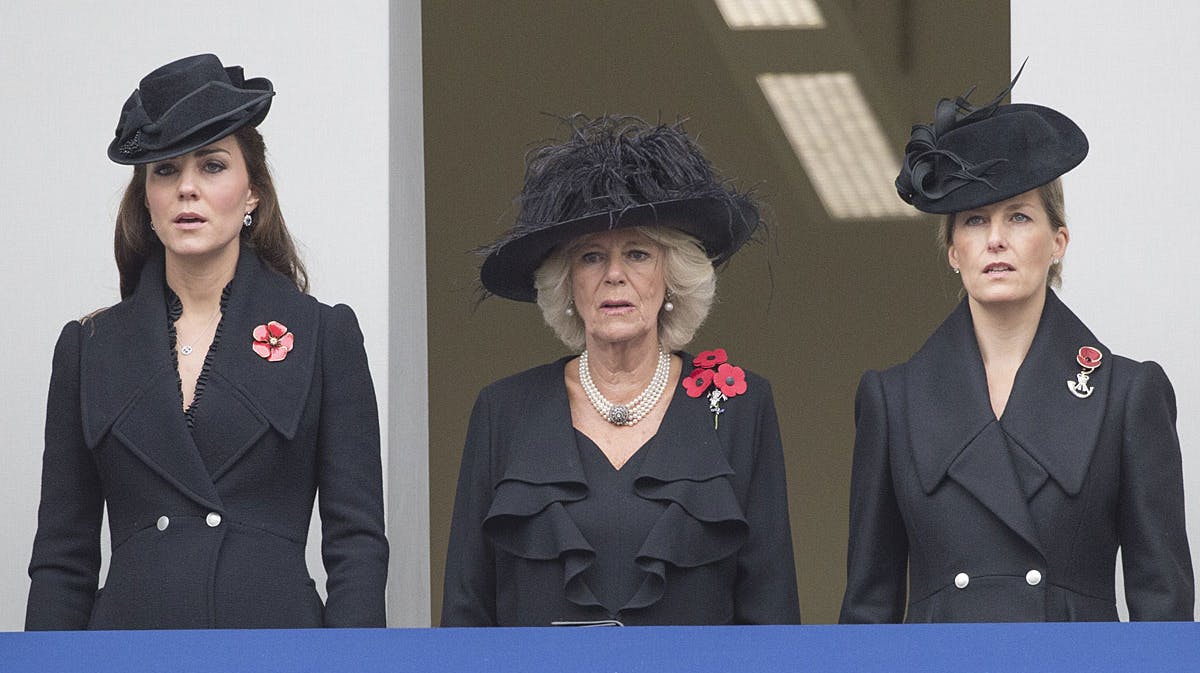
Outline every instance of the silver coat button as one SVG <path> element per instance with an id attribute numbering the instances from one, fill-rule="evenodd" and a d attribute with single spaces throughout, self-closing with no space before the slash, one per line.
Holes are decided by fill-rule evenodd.
<path id="1" fill-rule="evenodd" d="M 1043 578 L 1041 572 L 1035 569 L 1030 569 L 1025 578 L 1027 583 L 1031 586 L 1036 586 L 1040 584 Z"/>
<path id="2" fill-rule="evenodd" d="M 210 512 L 206 517 L 206 524 L 210 527 L 216 527 L 220 525 L 222 518 L 220 514 L 215 512 Z"/>
<path id="3" fill-rule="evenodd" d="M 170 523 L 168 516 L 163 515 L 158 518 L 156 523 L 156 527 L 159 531 L 163 531 L 167 529 Z"/>
<path id="4" fill-rule="evenodd" d="M 965 589 L 969 585 L 970 579 L 969 575 L 965 573 L 960 572 L 955 576 L 954 581 L 955 586 L 960 589 Z"/>

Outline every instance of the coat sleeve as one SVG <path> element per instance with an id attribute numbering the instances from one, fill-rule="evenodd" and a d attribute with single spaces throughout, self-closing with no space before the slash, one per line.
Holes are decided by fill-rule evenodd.
<path id="1" fill-rule="evenodd" d="M 737 579 L 735 590 L 735 622 L 745 624 L 799 624 L 801 619 L 799 606 L 787 495 L 786 475 L 782 444 L 773 396 L 767 381 L 762 380 L 765 392 L 760 406 L 753 448 L 755 457 L 745 514 L 749 528 L 748 538 L 738 554 Z"/>
<path id="2" fill-rule="evenodd" d="M 1194 605 L 1194 579 L 1185 527 L 1184 498 L 1180 448 L 1176 428 L 1176 404 L 1173 389 L 1165 373 L 1156 363 L 1148 362 L 1140 366 L 1130 389 L 1124 424 L 1118 527 L 1127 602 L 1131 620 L 1192 621 Z"/>
<path id="3" fill-rule="evenodd" d="M 492 626 L 496 624 L 496 585 L 494 552 L 483 531 L 483 522 L 491 503 L 493 482 L 491 476 L 491 416 L 486 389 L 478 398 L 472 411 L 461 463 L 452 518 L 445 571 L 441 626 Z"/>
<path id="4" fill-rule="evenodd" d="M 843 623 L 878 623 L 899 622 L 903 619 L 907 587 L 908 539 L 896 498 L 889 460 L 887 409 L 881 377 L 877 371 L 867 371 L 860 381 L 855 404 L 856 434 L 851 478 L 847 572 L 847 584 L 839 621 Z"/>
<path id="5" fill-rule="evenodd" d="M 80 344 L 82 327 L 79 322 L 70 322 L 62 331 L 55 349 L 48 399 L 38 524 L 29 571 L 31 582 L 26 615 L 25 630 L 54 630 L 83 629 L 87 627 L 97 589 L 100 564 L 100 536 L 103 502 L 101 484 L 94 458 L 83 438 L 80 403 Z"/>
<path id="6" fill-rule="evenodd" d="M 328 578 L 324 625 L 328 627 L 386 627 L 385 594 L 389 548 L 385 538 L 378 410 L 362 335 L 353 311 L 343 304 L 327 311 L 322 336 L 322 391 L 318 445 L 318 473 L 319 507 L 322 526 L 322 555 Z"/>

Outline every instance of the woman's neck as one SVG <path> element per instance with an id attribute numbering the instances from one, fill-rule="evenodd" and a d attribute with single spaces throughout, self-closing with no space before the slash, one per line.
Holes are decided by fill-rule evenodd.
<path id="1" fill-rule="evenodd" d="M 1045 303 L 1045 293 L 1039 293 L 1029 301 L 1013 304 L 1008 303 L 984 304 L 969 300 L 973 325 L 980 353 L 986 369 L 991 370 L 995 367 L 1015 370 L 1025 358 L 1034 339 Z"/>
<path id="2" fill-rule="evenodd" d="M 185 313 L 197 312 L 203 314 L 214 312 L 220 304 L 221 295 L 225 287 L 234 278 L 239 252 L 238 246 L 230 246 L 231 252 L 225 252 L 215 257 L 194 258 L 175 255 L 168 252 L 166 256 L 165 271 L 166 282 L 171 289 L 180 299 Z"/>
<path id="3" fill-rule="evenodd" d="M 637 396 L 653 377 L 658 363 L 659 353 L 659 345 L 656 334 L 649 334 L 642 338 L 619 342 L 601 342 L 589 343 L 587 348 L 590 374 L 596 385 L 612 399 L 621 399 Z"/>

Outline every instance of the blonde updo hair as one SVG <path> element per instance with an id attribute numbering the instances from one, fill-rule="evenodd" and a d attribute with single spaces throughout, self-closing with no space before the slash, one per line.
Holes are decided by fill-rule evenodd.
<path id="1" fill-rule="evenodd" d="M 676 229 L 666 226 L 648 226 L 633 228 L 662 247 L 665 285 L 675 309 L 669 312 L 660 309 L 658 316 L 658 338 L 668 351 L 679 350 L 689 342 L 708 316 L 716 294 L 716 277 L 712 262 L 697 239 Z M 536 272 L 534 280 L 538 303 L 546 323 L 571 351 L 582 351 L 585 347 L 585 325 L 577 311 L 566 312 L 573 302 L 570 264 L 573 254 L 587 237 L 579 237 L 552 251 Z"/>
<path id="2" fill-rule="evenodd" d="M 1037 191 L 1053 231 L 1057 231 L 1066 225 L 1065 199 L 1062 181 L 1061 177 L 1039 187 Z M 950 213 L 943 218 L 938 230 L 938 237 L 939 247 L 944 255 L 952 244 L 955 223 L 958 213 Z M 1062 283 L 1062 270 L 1064 263 L 1060 258 L 1058 264 L 1050 264 L 1046 280 L 1047 287 L 1060 288 Z"/>

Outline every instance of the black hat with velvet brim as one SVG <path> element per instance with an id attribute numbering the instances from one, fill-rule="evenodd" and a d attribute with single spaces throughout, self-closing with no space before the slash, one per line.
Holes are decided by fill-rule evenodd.
<path id="1" fill-rule="evenodd" d="M 896 185 L 900 197 L 923 212 L 938 214 L 956 213 L 1002 201 L 1047 184 L 1075 167 L 1086 157 L 1089 147 L 1085 134 L 1071 119 L 1051 108 L 1029 103 L 999 104 L 1019 78 L 1019 71 L 1009 87 L 986 106 L 976 107 L 966 101 L 966 96 L 954 100 L 944 99 L 937 104 L 933 124 L 914 126 Z"/>
<path id="2" fill-rule="evenodd" d="M 725 262 L 754 234 L 760 222 L 759 208 L 750 196 L 736 191 L 719 178 L 694 141 L 677 125 L 652 125 L 633 117 L 603 117 L 593 120 L 578 114 L 565 120 L 573 135 L 564 143 L 545 146 L 529 154 L 524 188 L 518 200 L 520 211 L 515 225 L 503 237 L 478 251 L 485 256 L 479 274 L 485 292 L 514 300 L 532 302 L 538 300 L 533 277 L 553 250 L 580 237 L 611 229 L 645 226 L 672 227 L 696 238 L 715 267 Z"/>
<path id="3" fill-rule="evenodd" d="M 182 155 L 215 142 L 246 126 L 258 126 L 268 113 L 275 90 L 267 78 L 245 79 L 241 66 L 224 67 L 214 54 L 199 54 L 168 63 L 145 76 L 124 104 L 114 138 L 108 148 L 108 157 L 116 163 L 130 165 L 149 163 Z"/>

